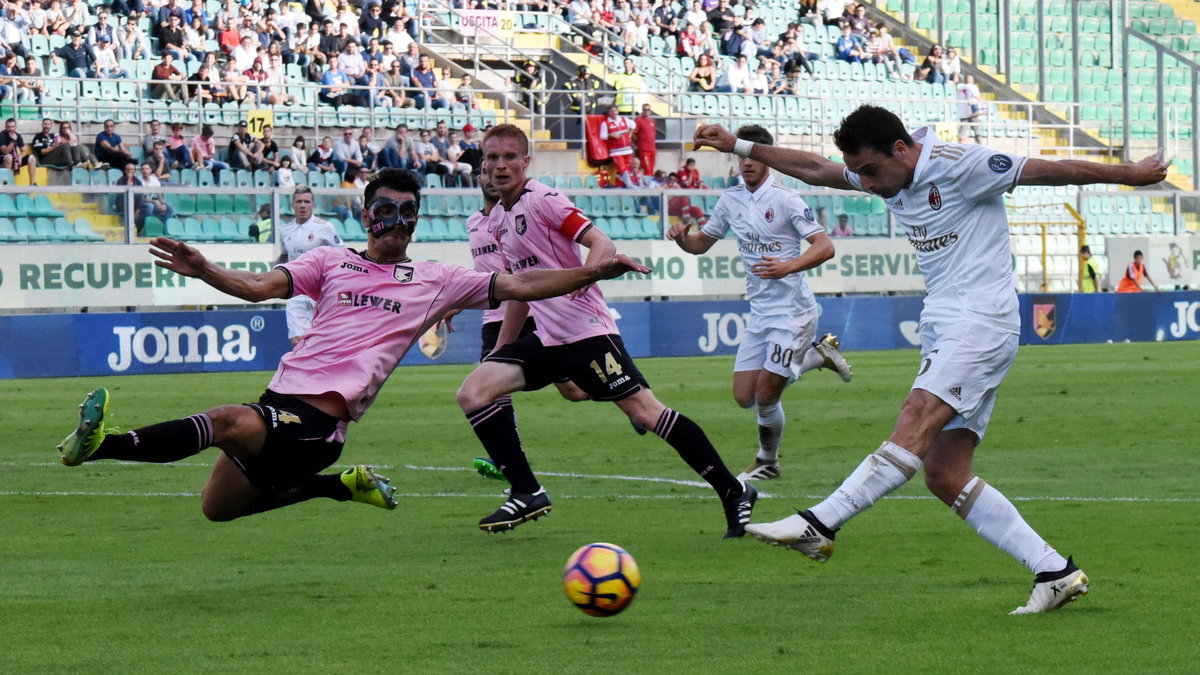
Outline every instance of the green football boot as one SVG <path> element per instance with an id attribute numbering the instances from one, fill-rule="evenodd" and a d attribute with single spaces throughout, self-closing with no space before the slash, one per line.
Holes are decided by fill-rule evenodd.
<path id="1" fill-rule="evenodd" d="M 507 479 L 492 460 L 488 458 L 475 458 L 473 461 L 473 467 L 475 471 L 486 478 L 507 482 Z"/>
<path id="2" fill-rule="evenodd" d="M 108 433 L 115 432 L 115 427 L 105 427 L 105 420 L 110 396 L 104 387 L 98 387 L 87 395 L 80 407 L 78 427 L 57 446 L 63 464 L 70 466 L 78 466 L 88 459 L 99 447 Z"/>
<path id="3" fill-rule="evenodd" d="M 397 508 L 397 503 L 393 496 L 396 488 L 390 484 L 388 478 L 377 474 L 369 466 L 359 465 L 347 470 L 341 474 L 341 481 L 350 491 L 352 500 L 391 510 Z"/>

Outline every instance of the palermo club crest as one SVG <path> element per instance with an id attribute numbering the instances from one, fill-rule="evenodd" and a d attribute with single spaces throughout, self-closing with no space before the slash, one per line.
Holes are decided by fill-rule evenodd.
<path id="1" fill-rule="evenodd" d="M 936 185 L 930 187 L 928 195 L 928 203 L 933 210 L 940 210 L 942 206 L 942 201 L 940 193 Z"/>
<path id="2" fill-rule="evenodd" d="M 527 229 L 527 224 L 525 214 L 517 214 L 515 217 L 515 230 L 518 235 L 523 235 Z"/>
<path id="3" fill-rule="evenodd" d="M 1033 306 L 1034 331 L 1039 338 L 1046 339 L 1053 335 L 1056 329 L 1056 306 L 1052 303 L 1041 304 L 1036 302 Z"/>
<path id="4" fill-rule="evenodd" d="M 413 280 L 413 268 L 408 266 L 398 265 L 394 267 L 393 276 L 396 281 L 400 283 L 407 283 Z"/>

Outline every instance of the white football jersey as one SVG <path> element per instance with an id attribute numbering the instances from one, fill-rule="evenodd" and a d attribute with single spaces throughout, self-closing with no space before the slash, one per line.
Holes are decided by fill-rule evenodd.
<path id="1" fill-rule="evenodd" d="M 1013 334 L 1020 331 L 1017 294 L 1012 273 L 1012 256 L 1003 193 L 1012 191 L 1017 185 L 1027 158 L 980 146 L 941 142 L 928 126 L 912 134 L 915 141 L 923 144 L 911 183 L 885 202 L 908 236 L 925 279 L 928 294 L 922 316 L 922 321 L 951 321 L 970 319 Z M 863 189 L 858 175 L 846 169 L 845 178 L 858 189 Z"/>
<path id="2" fill-rule="evenodd" d="M 280 227 L 279 238 L 282 252 L 286 257 L 286 261 L 291 262 L 296 260 L 304 253 L 321 246 L 342 246 L 343 242 L 332 224 L 320 218 L 314 216 L 304 223 L 299 224 L 294 220 L 284 224 Z"/>
<path id="3" fill-rule="evenodd" d="M 700 232 L 715 239 L 722 239 L 731 229 L 735 235 L 746 276 L 747 291 L 751 306 L 751 316 L 748 329 L 754 331 L 776 328 L 794 330 L 816 316 L 817 307 L 814 295 L 801 272 L 779 279 L 764 279 L 749 273 L 752 267 L 763 260 L 764 256 L 784 260 L 800 256 L 802 241 L 825 230 L 814 220 L 812 211 L 797 193 L 776 184 L 772 175 L 753 194 L 742 184 L 725 190 Z"/>

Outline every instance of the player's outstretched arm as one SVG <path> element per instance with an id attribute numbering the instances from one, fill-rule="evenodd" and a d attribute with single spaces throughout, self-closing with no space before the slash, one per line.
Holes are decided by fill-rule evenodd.
<path id="1" fill-rule="evenodd" d="M 753 144 L 750 157 L 786 174 L 799 179 L 810 185 L 831 187 L 841 189 L 856 189 L 846 179 L 843 172 L 844 165 L 830 160 L 815 153 L 769 145 Z M 722 152 L 734 153 L 737 140 L 734 135 L 719 125 L 701 125 L 694 134 L 694 148 L 711 147 Z"/>
<path id="2" fill-rule="evenodd" d="M 1055 161 L 1030 158 L 1026 163 L 1019 180 L 1019 185 L 1082 185 L 1098 183 L 1113 183 L 1134 186 L 1152 185 L 1165 180 L 1167 172 L 1167 163 L 1163 163 L 1163 149 L 1145 158 L 1136 163 L 1112 164 L 1075 160 L 1061 160 Z"/>
<path id="3" fill-rule="evenodd" d="M 692 231 L 690 225 L 680 222 L 670 226 L 666 236 L 677 243 L 681 249 L 686 252 L 698 255 L 707 252 L 718 240 L 699 231 Z"/>
<path id="4" fill-rule="evenodd" d="M 618 254 L 597 263 L 564 270 L 534 270 L 517 275 L 501 274 L 497 276 L 494 294 L 496 300 L 513 300 L 530 301 L 563 295 L 570 292 L 601 280 L 615 278 L 631 271 L 647 274 L 651 272 L 650 268 L 623 255 Z"/>
<path id="5" fill-rule="evenodd" d="M 285 272 L 275 269 L 262 274 L 228 269 L 211 263 L 196 249 L 182 242 L 165 237 L 157 237 L 151 241 L 150 253 L 160 259 L 155 261 L 155 265 L 171 270 L 185 276 L 199 279 L 216 289 L 229 295 L 253 302 L 276 298 L 286 298 L 290 290 L 289 278 Z"/>

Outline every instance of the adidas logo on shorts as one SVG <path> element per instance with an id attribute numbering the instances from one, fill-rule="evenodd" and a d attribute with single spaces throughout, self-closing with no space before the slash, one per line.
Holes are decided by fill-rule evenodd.
<path id="1" fill-rule="evenodd" d="M 962 390 L 961 386 L 956 386 L 948 389 L 948 392 L 958 400 L 961 402 L 962 398 L 961 394 Z"/>

